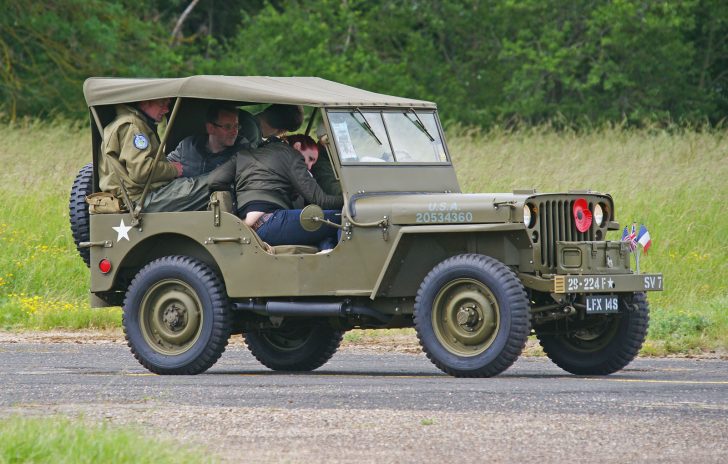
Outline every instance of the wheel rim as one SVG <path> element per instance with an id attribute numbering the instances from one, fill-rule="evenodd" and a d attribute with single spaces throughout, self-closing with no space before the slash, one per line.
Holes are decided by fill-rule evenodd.
<path id="1" fill-rule="evenodd" d="M 454 280 L 443 286 L 437 294 L 433 302 L 432 313 L 432 323 L 435 335 L 441 344 L 452 353 L 461 356 L 475 356 L 484 352 L 489 348 L 497 336 L 500 326 L 499 306 L 495 297 L 488 287 L 478 280 L 467 278 Z"/>
<path id="2" fill-rule="evenodd" d="M 570 345 L 572 349 L 587 353 L 600 351 L 610 343 L 618 330 L 619 324 L 619 318 L 606 316 L 601 323 L 592 326 L 579 329 L 571 333 L 564 337 L 565 342 Z"/>
<path id="3" fill-rule="evenodd" d="M 151 348 L 162 354 L 169 355 L 179 355 L 190 349 L 195 343 L 200 335 L 203 322 L 202 305 L 195 291 L 185 282 L 175 279 L 165 279 L 150 287 L 145 293 L 141 302 L 140 313 L 140 322 L 142 335 Z"/>
<path id="4" fill-rule="evenodd" d="M 295 351 L 305 344 L 310 338 L 313 332 L 313 327 L 292 327 L 290 328 L 281 328 L 260 333 L 262 336 L 274 349 L 281 351 Z"/>

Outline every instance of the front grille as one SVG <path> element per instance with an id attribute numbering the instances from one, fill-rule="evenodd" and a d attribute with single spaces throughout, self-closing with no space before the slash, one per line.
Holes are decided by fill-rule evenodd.
<path id="1" fill-rule="evenodd" d="M 545 200 L 538 203 L 539 226 L 540 230 L 541 246 L 541 264 L 550 268 L 555 268 L 557 260 L 556 253 L 556 241 L 594 241 L 594 232 L 592 227 L 586 233 L 579 232 L 576 228 L 572 211 L 575 200 Z M 593 204 L 589 202 L 589 209 L 593 211 Z"/>

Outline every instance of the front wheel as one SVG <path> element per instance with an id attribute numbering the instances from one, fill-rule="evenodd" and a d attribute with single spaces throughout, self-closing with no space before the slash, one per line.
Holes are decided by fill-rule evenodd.
<path id="1" fill-rule="evenodd" d="M 490 377 L 501 373 L 514 363 L 522 351 L 529 334 L 528 313 L 528 302 L 524 288 L 513 272 L 501 262 L 491 257 L 474 254 L 464 254 L 447 259 L 431 270 L 420 285 L 415 302 L 414 322 L 419 341 L 428 358 L 441 370 L 456 377 Z"/>
<path id="2" fill-rule="evenodd" d="M 629 364 L 637 355 L 646 337 L 649 323 L 649 307 L 645 293 L 635 293 L 631 299 L 631 303 L 625 299 L 622 300 L 622 312 L 615 314 L 591 315 L 582 321 L 568 321 L 569 325 L 564 325 L 564 321 L 555 321 L 547 325 L 535 327 L 535 332 L 545 353 L 554 363 L 567 372 L 578 375 L 607 375 L 620 370 Z"/>
<path id="3" fill-rule="evenodd" d="M 184 256 L 168 256 L 153 261 L 140 270 L 127 290 L 123 308 L 123 327 L 129 347 L 139 362 L 150 371 L 159 374 L 196 374 L 204 372 L 216 362 L 225 350 L 231 330 L 228 312 L 229 303 L 222 283 L 214 271 L 204 263 L 196 259 Z"/>
<path id="4" fill-rule="evenodd" d="M 249 331 L 244 334 L 246 344 L 253 355 L 260 363 L 273 370 L 290 371 L 309 371 L 314 370 L 326 363 L 338 349 L 343 337 L 343 332 L 333 329 L 327 322 L 286 320 L 281 327 Z"/>

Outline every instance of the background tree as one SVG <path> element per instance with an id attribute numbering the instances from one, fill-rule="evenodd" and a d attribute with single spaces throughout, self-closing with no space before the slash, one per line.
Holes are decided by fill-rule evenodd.
<path id="1" fill-rule="evenodd" d="M 722 0 L 576 0 L 567 3 L 554 0 L 255 0 L 240 2 L 213 0 L 63 0 L 39 1 L 1 0 L 5 9 L 0 21 L 0 113 L 7 118 L 61 114 L 76 116 L 85 114 L 80 85 L 91 75 L 140 76 L 180 76 L 194 74 L 269 75 L 314 75 L 381 92 L 437 101 L 447 121 L 486 126 L 494 124 L 539 124 L 547 121 L 581 127 L 608 121 L 633 124 L 647 122 L 718 123 L 728 112 L 728 4 Z"/>

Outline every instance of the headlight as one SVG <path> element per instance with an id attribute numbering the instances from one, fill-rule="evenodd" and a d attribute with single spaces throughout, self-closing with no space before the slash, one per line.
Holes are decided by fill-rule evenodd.
<path id="1" fill-rule="evenodd" d="M 523 207 L 523 217 L 524 223 L 527 228 L 529 228 L 533 225 L 532 220 L 533 222 L 533 217 L 531 209 L 529 205 L 525 204 Z"/>
<path id="2" fill-rule="evenodd" d="M 594 220 L 597 226 L 600 227 L 603 225 L 604 215 L 603 209 L 601 205 L 602 204 L 595 204 L 593 214 Z"/>

